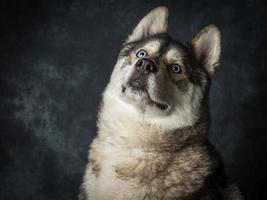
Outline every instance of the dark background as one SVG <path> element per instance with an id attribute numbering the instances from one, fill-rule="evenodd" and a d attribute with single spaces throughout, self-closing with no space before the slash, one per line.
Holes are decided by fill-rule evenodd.
<path id="1" fill-rule="evenodd" d="M 238 183 L 246 199 L 253 200 L 267 199 L 266 183 L 267 179 L 267 133 L 266 116 L 267 100 L 266 95 L 267 81 L 266 77 L 267 37 L 267 6 L 264 2 L 250 0 L 244 1 L 215 1 L 211 0 L 185 1 L 89 1 L 74 0 L 48 1 L 20 1 L 8 0 L 0 2 L 0 92 L 1 101 L 0 110 L 1 114 L 0 141 L 0 200 L 31 200 L 65 200 L 76 199 L 87 160 L 88 147 L 96 132 L 96 112 L 101 93 L 107 83 L 121 45 L 138 21 L 149 11 L 159 5 L 167 5 L 170 10 L 169 34 L 174 38 L 188 41 L 202 28 L 211 23 L 217 24 L 222 33 L 222 63 L 214 78 L 211 89 L 210 100 L 212 120 L 210 134 L 211 141 L 223 155 L 227 174 Z"/>

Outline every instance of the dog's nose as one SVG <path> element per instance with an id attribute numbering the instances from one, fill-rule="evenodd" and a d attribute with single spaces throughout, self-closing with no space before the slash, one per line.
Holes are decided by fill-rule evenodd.
<path id="1" fill-rule="evenodd" d="M 157 72 L 157 68 L 153 62 L 152 60 L 145 58 L 143 58 L 137 61 L 135 66 L 137 71 L 140 72 L 144 72 L 145 74 L 150 73 L 155 73 Z"/>

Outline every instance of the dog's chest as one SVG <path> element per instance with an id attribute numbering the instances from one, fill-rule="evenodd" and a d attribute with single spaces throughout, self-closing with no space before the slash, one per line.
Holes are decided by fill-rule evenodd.
<path id="1" fill-rule="evenodd" d="M 153 152 L 138 148 L 129 148 L 123 145 L 116 145 L 105 142 L 101 144 L 98 144 L 96 150 L 99 157 L 100 172 L 95 180 L 99 188 L 99 195 L 109 192 L 110 194 L 104 196 L 113 196 L 120 199 L 141 199 L 169 199 L 183 196 L 184 193 L 193 191 L 198 188 L 198 183 L 201 183 L 204 179 L 202 178 L 208 174 L 208 167 L 198 166 L 202 164 L 195 161 L 200 157 L 196 154 L 192 154 L 192 152 L 184 152 L 180 153 L 176 152 Z"/>

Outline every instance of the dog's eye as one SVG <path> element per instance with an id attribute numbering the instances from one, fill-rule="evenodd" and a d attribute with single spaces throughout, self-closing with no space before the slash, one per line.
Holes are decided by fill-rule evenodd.
<path id="1" fill-rule="evenodd" d="M 139 50 L 141 51 L 138 51 L 136 55 L 137 55 L 137 57 L 141 58 L 146 56 L 147 54 L 148 53 L 144 50 Z"/>
<path id="2" fill-rule="evenodd" d="M 182 73 L 182 69 L 181 66 L 178 65 L 178 64 L 174 64 L 170 66 L 170 69 L 173 73 L 178 74 Z"/>

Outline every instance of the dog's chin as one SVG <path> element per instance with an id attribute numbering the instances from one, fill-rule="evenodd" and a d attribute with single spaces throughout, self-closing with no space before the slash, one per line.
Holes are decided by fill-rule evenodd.
<path id="1" fill-rule="evenodd" d="M 152 99 L 149 93 L 145 88 L 143 89 L 137 89 L 130 86 L 122 86 L 122 92 L 130 101 L 134 103 L 139 104 L 146 106 L 156 106 L 159 110 L 163 111 L 167 111 L 168 110 L 170 106 L 166 103 L 160 100 L 158 100 Z"/>

